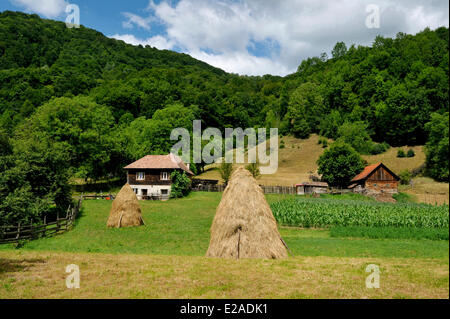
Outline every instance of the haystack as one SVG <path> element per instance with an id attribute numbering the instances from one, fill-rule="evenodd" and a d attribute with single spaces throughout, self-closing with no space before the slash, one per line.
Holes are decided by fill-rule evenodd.
<path id="1" fill-rule="evenodd" d="M 216 214 L 211 229 L 211 238 L 209 247 L 206 256 L 209 257 L 232 258 L 260 258 L 273 259 L 287 257 L 287 252 L 286 247 L 278 231 L 276 221 L 261 189 L 251 174 L 241 166 L 233 173 L 229 182 L 223 194 L 222 199 L 216 211 Z"/>
<path id="2" fill-rule="evenodd" d="M 107 223 L 107 227 L 112 227 L 119 228 L 124 227 L 139 226 L 144 224 L 141 211 L 138 200 L 134 192 L 127 182 L 122 188 L 113 202 L 109 217 Z"/>

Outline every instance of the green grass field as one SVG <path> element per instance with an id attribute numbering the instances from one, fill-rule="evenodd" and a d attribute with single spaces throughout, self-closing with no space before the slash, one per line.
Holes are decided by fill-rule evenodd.
<path id="1" fill-rule="evenodd" d="M 82 212 L 73 230 L 57 236 L 28 242 L 18 249 L 13 245 L 0 245 L 0 298 L 199 298 L 437 298 L 448 298 L 449 240 L 405 239 L 374 239 L 331 235 L 328 229 L 303 229 L 292 227 L 280 227 L 280 233 L 295 256 L 284 260 L 223 260 L 204 257 L 209 243 L 209 229 L 222 193 L 192 193 L 189 197 L 165 202 L 140 202 L 146 226 L 120 229 L 107 229 L 106 222 L 112 202 L 104 200 L 84 200 Z M 82 269 L 84 287 L 76 293 L 64 288 L 64 266 L 71 263 L 79 264 Z M 378 263 L 385 275 L 383 289 L 368 291 L 364 286 L 365 266 L 371 263 Z M 280 195 L 267 195 L 269 202 L 279 201 Z"/>
<path id="2" fill-rule="evenodd" d="M 221 193 L 192 193 L 188 198 L 171 200 L 167 202 L 145 201 L 140 202 L 146 227 L 111 229 L 106 228 L 106 222 L 112 202 L 104 200 L 84 200 L 82 212 L 76 223 L 76 227 L 71 231 L 55 237 L 32 241 L 24 244 L 23 250 L 34 250 L 80 252 L 179 255 L 202 256 L 206 253 L 209 243 L 209 229 L 217 206 L 220 201 Z M 280 232 L 294 255 L 311 256 L 375 257 L 383 256 L 404 257 L 449 258 L 448 241 L 373 239 L 364 238 L 352 239 L 331 237 L 329 230 L 280 227 Z M 280 196 L 269 195 L 267 199 L 271 202 L 279 201 Z M 0 249 L 11 249 L 12 245 L 3 245 Z"/>

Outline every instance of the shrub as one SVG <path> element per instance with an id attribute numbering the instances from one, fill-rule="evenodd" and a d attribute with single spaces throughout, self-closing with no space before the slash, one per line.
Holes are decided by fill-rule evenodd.
<path id="1" fill-rule="evenodd" d="M 178 171 L 174 171 L 171 175 L 172 184 L 171 187 L 171 197 L 174 198 L 180 198 L 186 196 L 190 193 L 191 189 L 191 180 L 189 179 L 184 171 L 181 173 Z"/>
<path id="2" fill-rule="evenodd" d="M 409 185 L 412 178 L 412 176 L 411 172 L 407 170 L 403 170 L 399 175 L 400 179 L 400 184 L 405 185 Z"/>
<path id="3" fill-rule="evenodd" d="M 284 140 L 281 140 L 280 145 L 281 146 L 278 148 L 283 149 L 285 148 L 285 144 Z"/>
<path id="4" fill-rule="evenodd" d="M 401 149 L 399 149 L 397 153 L 397 157 L 399 158 L 403 158 L 406 157 L 405 152 Z"/>
<path id="5" fill-rule="evenodd" d="M 246 169 L 251 173 L 254 178 L 256 178 L 260 175 L 260 171 L 259 162 L 255 162 L 257 163 L 251 163 L 246 166 Z"/>
<path id="6" fill-rule="evenodd" d="M 321 144 L 323 148 L 329 147 L 328 146 L 328 140 L 325 138 L 319 138 L 318 143 L 320 146 Z"/>
<path id="7" fill-rule="evenodd" d="M 440 181 L 449 181 L 449 113 L 447 112 L 443 114 L 433 113 L 430 121 L 425 127 L 429 134 L 428 140 L 425 146 L 427 172 L 431 177 Z"/>
<path id="8" fill-rule="evenodd" d="M 386 142 L 382 142 L 384 143 L 373 143 L 370 149 L 370 152 L 368 152 L 372 155 L 375 155 L 383 153 L 387 151 L 390 147 Z"/>
<path id="9" fill-rule="evenodd" d="M 220 174 L 225 184 L 228 184 L 228 182 L 231 177 L 231 175 L 233 171 L 233 164 L 231 163 L 227 163 L 224 161 L 223 161 L 220 166 L 219 169 Z"/>
<path id="10" fill-rule="evenodd" d="M 292 130 L 291 130 L 293 134 L 296 138 L 305 139 L 309 138 L 311 131 L 311 130 L 308 123 L 305 119 L 296 119 L 294 123 L 293 124 Z"/>
<path id="11" fill-rule="evenodd" d="M 415 153 L 413 149 L 409 149 L 406 155 L 406 156 L 410 158 L 415 156 Z"/>

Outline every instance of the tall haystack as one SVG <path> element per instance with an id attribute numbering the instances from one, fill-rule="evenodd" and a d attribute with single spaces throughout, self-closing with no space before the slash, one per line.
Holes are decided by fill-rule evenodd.
<path id="1" fill-rule="evenodd" d="M 144 224 L 141 211 L 138 200 L 134 192 L 127 182 L 122 188 L 113 202 L 109 217 L 107 223 L 107 227 L 113 227 L 117 228 L 126 227 L 139 226 Z"/>
<path id="2" fill-rule="evenodd" d="M 287 252 L 286 247 L 278 231 L 275 219 L 261 189 L 251 174 L 241 166 L 233 173 L 229 182 L 224 192 L 216 213 L 211 229 L 211 238 L 209 247 L 206 256 L 209 257 L 232 258 L 260 258 L 273 259 L 287 257 Z"/>

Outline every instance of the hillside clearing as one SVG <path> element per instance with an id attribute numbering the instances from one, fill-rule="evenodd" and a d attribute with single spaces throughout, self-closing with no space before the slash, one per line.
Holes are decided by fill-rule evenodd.
<path id="1" fill-rule="evenodd" d="M 282 139 L 285 147 L 279 149 L 279 163 L 278 170 L 275 174 L 261 176 L 258 180 L 261 185 L 274 185 L 291 186 L 300 182 L 309 180 L 310 174 L 317 174 L 317 161 L 324 150 L 318 142 L 320 137 L 314 133 L 307 139 L 298 139 L 291 136 L 286 136 L 279 139 L 279 146 Z M 421 166 L 425 161 L 425 155 L 423 151 L 423 146 L 405 147 L 393 147 L 383 154 L 375 155 L 363 155 L 362 157 L 370 164 L 382 162 L 398 174 L 404 169 L 412 170 Z M 221 180 L 217 164 L 212 164 L 206 167 L 205 173 L 199 175 L 198 178 L 213 179 Z M 397 149 L 407 149 L 412 148 L 416 155 L 411 158 L 397 158 Z"/>
<path id="2" fill-rule="evenodd" d="M 258 177 L 258 181 L 261 185 L 284 186 L 291 186 L 301 182 L 310 180 L 310 174 L 317 174 L 318 167 L 316 162 L 324 150 L 318 143 L 320 136 L 313 134 L 307 139 L 298 139 L 291 136 L 286 136 L 279 139 L 279 146 L 282 139 L 285 147 L 279 149 L 279 166 L 277 172 L 271 175 L 263 175 Z M 397 174 L 399 174 L 404 170 L 413 170 L 422 166 L 425 162 L 424 146 L 404 146 L 402 147 L 391 147 L 387 152 L 376 155 L 363 155 L 362 157 L 370 164 L 382 162 Z M 417 177 L 413 179 L 413 187 L 407 186 L 400 186 L 399 190 L 411 194 L 416 201 L 433 204 L 440 204 L 449 203 L 449 183 L 440 183 L 426 177 Z M 205 172 L 196 177 L 202 179 L 216 179 L 222 182 L 217 164 L 212 164 L 205 167 Z M 416 155 L 411 158 L 397 158 L 397 152 L 400 149 L 406 150 L 413 149 Z M 235 164 L 236 167 L 244 164 Z"/>

